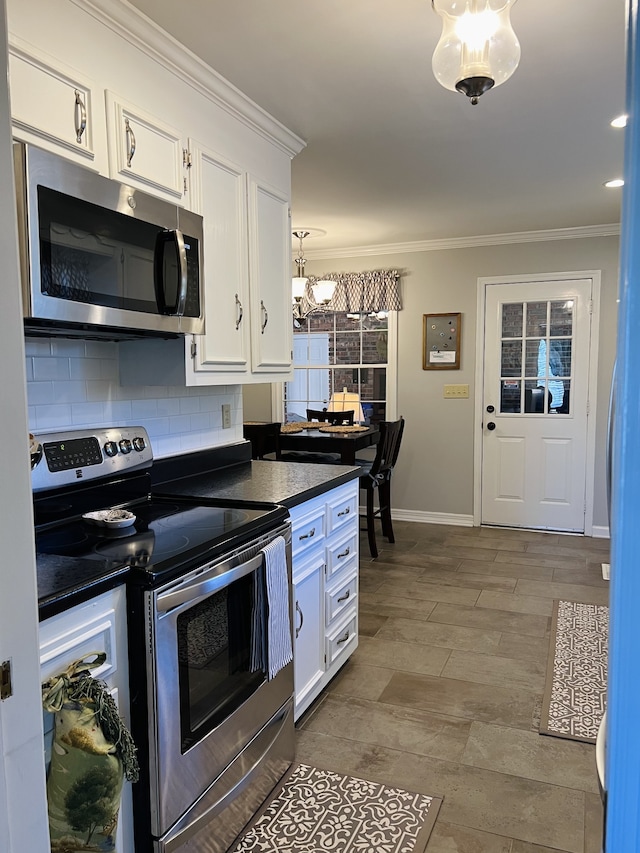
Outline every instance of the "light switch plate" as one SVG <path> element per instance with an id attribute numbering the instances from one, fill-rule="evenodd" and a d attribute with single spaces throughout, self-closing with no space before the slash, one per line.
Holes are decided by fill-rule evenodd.
<path id="1" fill-rule="evenodd" d="M 464 398 L 469 398 L 469 384 L 444 384 L 443 389 L 443 397 L 448 399 L 455 398 L 461 399 Z"/>
<path id="2" fill-rule="evenodd" d="M 222 404 L 222 428 L 225 429 L 231 428 L 231 408 L 230 404 Z"/>

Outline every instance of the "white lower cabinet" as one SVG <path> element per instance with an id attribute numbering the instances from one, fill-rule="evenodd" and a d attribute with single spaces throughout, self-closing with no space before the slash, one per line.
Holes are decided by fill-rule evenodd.
<path id="1" fill-rule="evenodd" d="M 294 649 L 295 719 L 299 718 L 339 670 L 358 645 L 358 588 L 359 556 L 358 533 L 358 481 L 354 480 L 291 509 L 294 605 Z"/>
<path id="2" fill-rule="evenodd" d="M 66 669 L 74 661 L 88 657 L 97 652 L 106 652 L 106 659 L 103 665 L 91 672 L 92 676 L 106 683 L 125 723 L 130 726 L 126 610 L 126 591 L 123 585 L 40 622 L 39 630 L 41 680 L 44 681 Z M 124 781 L 116 839 L 116 853 L 131 853 L 133 849 L 133 818 L 131 782 Z M 54 714 L 44 712 L 45 758 L 48 769 L 54 733 Z"/>

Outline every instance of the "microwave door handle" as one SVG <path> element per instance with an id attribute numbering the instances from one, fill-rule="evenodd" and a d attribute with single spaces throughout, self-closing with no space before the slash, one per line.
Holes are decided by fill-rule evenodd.
<path id="1" fill-rule="evenodd" d="M 212 577 L 199 578 L 187 586 L 159 594 L 156 600 L 156 607 L 158 614 L 166 613 L 178 606 L 188 602 L 190 607 L 201 599 L 228 586 L 232 583 L 259 568 L 263 562 L 263 554 L 260 553 L 248 561 L 226 571 L 220 572 L 220 566 L 214 568 L 216 574 Z"/>
<path id="2" fill-rule="evenodd" d="M 186 302 L 188 281 L 186 253 L 183 234 L 179 229 L 158 232 L 156 239 L 154 269 L 154 276 L 157 305 L 161 314 L 177 316 L 184 316 Z M 180 272 L 175 304 L 167 305 L 164 283 L 164 270 L 163 259 L 165 245 L 170 242 L 174 244 Z"/>

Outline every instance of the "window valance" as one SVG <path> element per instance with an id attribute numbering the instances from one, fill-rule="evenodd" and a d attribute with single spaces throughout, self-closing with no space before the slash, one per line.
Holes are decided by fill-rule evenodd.
<path id="1" fill-rule="evenodd" d="M 400 274 L 395 270 L 375 270 L 358 273 L 331 273 L 318 276 L 310 276 L 305 288 L 302 309 L 304 314 L 317 309 L 336 312 L 367 313 L 402 309 L 399 284 Z M 333 297 L 327 305 L 320 306 L 314 301 L 311 285 L 320 280 L 329 280 L 337 282 Z"/>

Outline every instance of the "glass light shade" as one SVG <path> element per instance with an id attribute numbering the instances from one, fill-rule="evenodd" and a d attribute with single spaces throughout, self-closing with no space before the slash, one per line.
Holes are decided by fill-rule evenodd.
<path id="1" fill-rule="evenodd" d="M 467 95 L 474 104 L 485 91 L 506 81 L 516 71 L 520 58 L 520 45 L 510 23 L 510 11 L 516 0 L 432 0 L 433 9 L 442 19 L 442 33 L 433 55 L 432 66 L 435 77 L 442 86 L 453 91 L 459 91 Z"/>
<path id="2" fill-rule="evenodd" d="M 325 304 L 329 302 L 333 296 L 336 286 L 336 282 L 329 280 L 316 281 L 312 286 L 312 290 L 314 299 L 317 304 Z"/>
<path id="3" fill-rule="evenodd" d="M 293 299 L 297 301 L 302 299 L 308 279 L 307 277 L 292 277 L 292 295 Z"/>

